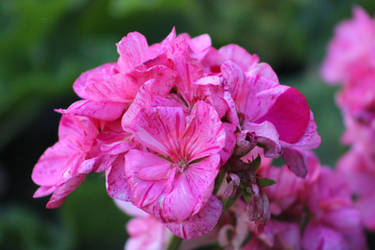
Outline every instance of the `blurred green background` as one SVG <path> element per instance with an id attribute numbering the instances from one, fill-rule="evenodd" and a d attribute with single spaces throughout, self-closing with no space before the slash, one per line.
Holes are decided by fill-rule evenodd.
<path id="1" fill-rule="evenodd" d="M 187 32 L 193 36 L 203 33 L 210 33 L 215 48 L 230 43 L 236 43 L 259 55 L 261 60 L 271 64 L 279 76 L 282 83 L 294 86 L 305 94 L 314 113 L 323 144 L 317 151 L 323 164 L 333 166 L 338 158 L 347 149 L 339 144 L 343 128 L 340 113 L 334 103 L 335 88 L 326 86 L 319 77 L 319 68 L 325 53 L 326 44 L 332 36 L 334 27 L 340 20 L 351 17 L 351 8 L 356 4 L 363 6 L 369 13 L 375 13 L 375 1 L 329 0 L 127 0 L 0 0 L 0 249 L 122 249 L 126 238 L 125 226 L 127 218 L 106 195 L 103 175 L 91 175 L 68 199 L 63 206 L 55 210 L 44 209 L 47 199 L 31 199 L 36 187 L 30 179 L 33 166 L 42 152 L 56 141 L 59 115 L 53 112 L 54 108 L 66 107 L 77 98 L 72 91 L 72 83 L 83 71 L 117 59 L 115 43 L 129 32 L 135 30 L 144 33 L 150 43 L 161 41 L 175 25 L 178 33 Z"/>

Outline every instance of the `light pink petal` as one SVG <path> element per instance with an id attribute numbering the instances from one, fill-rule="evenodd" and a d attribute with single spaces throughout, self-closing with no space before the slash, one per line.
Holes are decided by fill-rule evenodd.
<path id="1" fill-rule="evenodd" d="M 118 73 L 118 68 L 116 63 L 108 63 L 87 71 L 81 74 L 74 83 L 73 86 L 74 91 L 76 92 L 79 97 L 86 99 L 92 99 L 92 98 L 91 94 L 86 91 L 87 87 L 91 85 L 95 86 L 98 84 L 105 84 L 109 82 L 112 76 Z"/>
<path id="2" fill-rule="evenodd" d="M 149 214 L 138 208 L 130 202 L 125 201 L 121 200 L 114 199 L 115 204 L 124 212 L 129 215 L 137 217 L 146 217 L 150 216 Z"/>
<path id="3" fill-rule="evenodd" d="M 126 104 L 122 103 L 110 102 L 99 102 L 87 100 L 80 100 L 72 104 L 67 110 L 67 112 L 75 115 L 86 116 L 97 119 L 107 121 L 113 121 L 119 118 L 122 114 L 125 109 Z"/>
<path id="4" fill-rule="evenodd" d="M 132 123 L 132 124 L 126 128 L 131 130 L 140 142 L 147 147 L 165 156 L 169 156 L 172 160 L 176 160 L 178 157 L 178 150 L 181 146 L 180 138 L 182 137 L 185 126 L 185 115 L 182 108 L 174 107 L 155 107 L 139 112 L 137 116 Z"/>
<path id="5" fill-rule="evenodd" d="M 136 88 L 132 96 L 132 100 L 136 95 L 137 91 L 139 91 L 139 87 L 148 81 L 153 79 L 153 83 L 146 87 L 150 93 L 155 94 L 162 96 L 168 95 L 172 88 L 175 84 L 176 77 L 176 73 L 170 68 L 173 68 L 173 62 L 170 62 L 167 58 L 166 61 L 155 61 L 161 57 L 159 57 L 153 60 L 156 65 L 145 65 L 145 69 L 141 68 L 136 68 L 138 69 L 129 74 L 137 83 Z M 162 65 L 163 63 L 168 65 L 169 67 Z M 148 63 L 151 64 L 151 62 Z"/>
<path id="6" fill-rule="evenodd" d="M 275 127 L 273 124 L 267 121 L 263 121 L 265 122 L 259 123 L 245 122 L 243 126 L 243 130 L 253 135 L 256 143 L 261 145 L 265 147 L 264 151 L 265 149 L 264 155 L 267 157 L 276 158 L 280 156 L 281 152 L 281 147 L 279 139 L 279 136 Z"/>
<path id="7" fill-rule="evenodd" d="M 276 74 L 270 65 L 266 63 L 261 63 L 257 64 L 253 67 L 247 73 L 247 75 L 257 75 L 263 78 L 271 80 L 271 82 L 279 82 L 278 78 Z"/>
<path id="8" fill-rule="evenodd" d="M 226 122 L 222 124 L 226 134 L 225 137 L 225 144 L 223 148 L 219 153 L 221 158 L 221 165 L 224 165 L 231 156 L 233 152 L 236 142 L 236 138 L 234 133 L 236 129 L 236 128 L 233 124 L 227 123 Z"/>
<path id="9" fill-rule="evenodd" d="M 66 140 L 57 142 L 57 143 L 46 150 L 40 158 L 34 168 L 32 174 L 32 180 L 37 184 L 41 186 L 53 186 L 61 184 L 73 176 L 75 171 L 84 159 L 84 155 L 83 153 L 71 147 L 71 143 Z"/>
<path id="10" fill-rule="evenodd" d="M 106 174 L 106 187 L 108 195 L 112 198 L 124 201 L 130 201 L 131 198 L 130 189 L 125 173 L 125 165 L 124 156 L 120 155 L 113 163 L 111 168 L 107 169 Z"/>
<path id="11" fill-rule="evenodd" d="M 194 213 L 197 213 L 206 203 L 211 196 L 213 191 L 215 180 L 219 170 L 220 164 L 220 159 L 219 155 L 213 155 L 197 163 L 191 164 L 188 168 L 184 173 L 186 177 L 187 182 L 194 197 L 199 201 L 194 208 Z"/>
<path id="12" fill-rule="evenodd" d="M 360 214 L 358 210 L 354 208 L 348 207 L 344 207 L 327 212 L 322 219 L 325 223 L 329 225 L 342 232 L 347 232 L 348 234 L 357 228 L 361 228 L 360 219 Z"/>
<path id="13" fill-rule="evenodd" d="M 280 139 L 288 143 L 294 143 L 300 140 L 300 138 L 304 135 L 307 128 L 309 124 L 310 118 L 310 110 L 308 106 L 307 102 L 304 96 L 295 88 L 290 87 L 280 94 L 275 102 L 269 109 L 267 113 L 261 118 L 256 122 L 268 121 L 274 124 L 279 134 Z"/>
<path id="14" fill-rule="evenodd" d="M 187 219 L 193 215 L 195 207 L 199 206 L 199 200 L 200 196 L 196 197 L 190 185 L 190 180 L 187 174 L 176 175 L 173 190 L 162 198 L 161 205 L 161 214 L 163 222 L 181 222 Z"/>
<path id="15" fill-rule="evenodd" d="M 307 161 L 305 156 L 305 152 L 302 151 L 298 149 L 289 147 L 284 147 L 282 153 L 282 157 L 289 169 L 299 177 L 305 177 L 307 174 L 308 169 L 307 165 Z"/>
<path id="16" fill-rule="evenodd" d="M 182 238 L 187 239 L 194 238 L 200 236 L 209 232 L 214 228 L 218 221 L 221 215 L 222 209 L 222 203 L 215 196 L 211 196 L 206 206 L 197 214 L 184 222 L 168 223 L 166 225 L 173 233 Z"/>
<path id="17" fill-rule="evenodd" d="M 274 180 L 276 183 L 273 185 L 264 188 L 264 191 L 267 195 L 270 201 L 271 214 L 278 215 L 284 211 L 292 205 L 298 198 L 299 193 L 304 187 L 302 179 L 297 177 L 285 166 L 281 168 L 269 166 L 261 168 L 261 176 Z"/>
<path id="18" fill-rule="evenodd" d="M 313 223 L 309 223 L 307 226 L 303 235 L 302 244 L 303 249 L 310 250 L 349 250 L 349 249 L 342 235 L 338 232 L 325 226 L 319 224 Z"/>
<path id="19" fill-rule="evenodd" d="M 130 237 L 127 242 L 125 246 L 125 250 L 162 250 L 166 249 L 169 240 L 171 235 L 170 231 L 166 227 L 166 226 L 157 221 L 154 217 L 149 216 L 145 217 L 135 218 L 129 221 L 127 225 L 127 230 Z"/>
<path id="20" fill-rule="evenodd" d="M 369 229 L 371 230 L 375 230 L 375 196 L 372 194 L 369 195 L 360 197 L 356 204 L 357 207 L 360 213 L 362 219 L 362 223 Z"/>
<path id="21" fill-rule="evenodd" d="M 127 73 L 133 70 L 135 67 L 149 59 L 150 56 L 148 52 L 149 49 L 146 38 L 141 34 L 137 32 L 130 32 L 127 36 L 123 37 L 119 43 L 117 43 L 117 50 L 120 56 L 118 60 L 118 64 L 122 72 Z"/>
<path id="22" fill-rule="evenodd" d="M 231 60 L 241 67 L 243 71 L 247 71 L 248 69 L 260 61 L 258 56 L 254 54 L 254 55 L 249 54 L 245 49 L 239 46 L 234 44 L 230 44 L 223 47 L 219 49 L 219 52 L 222 57 L 224 61 L 227 60 Z"/>
<path id="23" fill-rule="evenodd" d="M 56 190 L 56 186 L 43 186 L 39 188 L 38 188 L 36 192 L 34 193 L 33 198 L 38 198 L 43 197 L 49 195 L 55 191 Z"/>
<path id="24" fill-rule="evenodd" d="M 186 118 L 187 122 L 186 128 L 185 132 L 183 136 L 185 139 L 184 145 L 185 155 L 190 155 L 191 159 L 189 160 L 198 159 L 210 155 L 215 154 L 221 151 L 225 144 L 225 131 L 223 127 L 222 123 L 215 110 L 212 106 L 202 101 L 198 101 L 194 106 L 192 110 L 190 115 Z"/>
<path id="25" fill-rule="evenodd" d="M 310 150 L 316 148 L 320 145 L 321 141 L 321 138 L 317 132 L 317 126 L 315 122 L 313 113 L 310 110 L 310 120 L 309 122 L 306 130 L 302 137 L 298 141 L 293 144 L 294 146 L 304 150 Z"/>
<path id="26" fill-rule="evenodd" d="M 47 204 L 46 207 L 50 209 L 59 207 L 59 206 L 63 204 L 67 196 L 77 188 L 84 180 L 86 176 L 86 175 L 81 174 L 83 175 L 78 175 L 70 179 L 65 183 L 57 187 Z"/>
<path id="27" fill-rule="evenodd" d="M 211 39 L 209 35 L 207 34 L 202 34 L 202 35 L 192 38 L 189 43 L 192 50 L 196 53 L 198 53 L 206 50 L 210 48 L 211 46 Z"/>
<path id="28" fill-rule="evenodd" d="M 138 207 L 142 208 L 160 199 L 160 197 L 167 187 L 167 182 L 170 175 L 171 163 L 153 154 L 136 150 L 131 150 L 126 154 L 125 165 L 125 174 L 131 190 L 132 202 Z"/>
<path id="29" fill-rule="evenodd" d="M 86 151 L 90 149 L 92 145 L 98 134 L 98 129 L 96 124 L 90 118 L 84 117 L 75 116 L 71 114 L 68 114 L 63 111 L 63 115 L 60 120 L 58 134 L 59 140 L 69 139 L 73 143 L 77 145 L 77 147 L 81 148 Z"/>
<path id="30" fill-rule="evenodd" d="M 194 82 L 195 84 L 200 85 L 220 85 L 222 82 L 222 78 L 216 75 L 210 75 L 201 78 Z"/>
<path id="31" fill-rule="evenodd" d="M 185 108 L 182 103 L 171 97 L 171 95 L 167 97 L 158 95 L 162 93 L 160 93 L 159 83 L 154 80 L 150 80 L 145 83 L 139 90 L 135 99 L 129 107 L 125 113 L 122 118 L 122 126 L 124 130 L 131 130 L 132 125 L 136 122 L 135 119 L 140 112 L 145 109 L 152 107 L 163 106 L 172 107 L 176 107 Z"/>

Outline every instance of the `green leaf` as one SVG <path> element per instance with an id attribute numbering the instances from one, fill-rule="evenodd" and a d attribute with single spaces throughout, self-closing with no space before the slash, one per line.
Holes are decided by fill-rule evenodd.
<path id="1" fill-rule="evenodd" d="M 258 184 L 260 188 L 261 188 L 273 185 L 277 182 L 273 180 L 268 178 L 260 178 L 262 179 L 258 179 Z"/>
<path id="2" fill-rule="evenodd" d="M 260 166 L 261 162 L 261 158 L 259 154 L 257 157 L 257 158 L 250 163 L 252 170 L 257 171 L 257 170 Z"/>

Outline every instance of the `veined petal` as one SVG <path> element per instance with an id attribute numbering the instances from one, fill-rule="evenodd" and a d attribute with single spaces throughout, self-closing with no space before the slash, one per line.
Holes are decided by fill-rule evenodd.
<path id="1" fill-rule="evenodd" d="M 132 202 L 138 207 L 142 208 L 160 199 L 160 196 L 166 189 L 171 169 L 171 163 L 151 153 L 135 150 L 131 150 L 126 154 L 125 165 L 125 174 L 131 190 Z"/>
<path id="2" fill-rule="evenodd" d="M 181 140 L 185 126 L 185 115 L 182 108 L 174 107 L 157 107 L 153 108 L 145 109 L 138 113 L 138 114 L 130 128 L 139 141 L 141 141 L 143 145 L 165 156 L 169 156 L 174 160 L 178 160 L 181 153 L 179 152 L 181 147 Z"/>
<path id="3" fill-rule="evenodd" d="M 116 199 L 124 201 L 130 201 L 131 198 L 130 189 L 125 173 L 125 160 L 123 155 L 119 155 L 115 161 L 112 164 L 111 168 L 107 169 L 106 174 L 106 187 L 108 195 L 114 199 Z"/>
<path id="4" fill-rule="evenodd" d="M 127 36 L 123 37 L 119 43 L 117 43 L 117 50 L 120 56 L 118 60 L 118 64 L 122 72 L 127 73 L 133 70 L 137 66 L 147 60 L 150 56 L 148 52 L 149 48 L 146 38 L 141 34 L 137 32 L 130 32 Z"/>
<path id="5" fill-rule="evenodd" d="M 74 177 L 68 180 L 68 181 L 57 187 L 47 204 L 46 207 L 50 209 L 59 207 L 64 202 L 66 197 L 78 187 L 84 180 L 86 176 L 87 175 L 82 174 Z"/>
<path id="6" fill-rule="evenodd" d="M 277 99 L 269 109 L 267 113 L 261 118 L 256 122 L 268 121 L 274 124 L 279 134 L 280 139 L 288 143 L 294 143 L 300 140 L 300 138 L 304 135 L 307 128 L 309 124 L 310 118 L 310 110 L 308 106 L 307 102 L 304 96 L 295 88 L 290 87 L 277 95 L 276 92 L 274 97 Z"/>
<path id="7" fill-rule="evenodd" d="M 72 104 L 66 111 L 67 112 L 75 115 L 86 116 L 97 119 L 107 121 L 113 121 L 119 118 L 122 114 L 127 104 L 122 103 L 110 102 L 100 102 L 88 100 L 80 100 Z"/>
<path id="8" fill-rule="evenodd" d="M 41 186 L 53 186 L 61 184 L 74 175 L 74 172 L 83 161 L 85 155 L 81 152 L 73 148 L 69 147 L 70 143 L 66 140 L 58 142 L 54 145 L 46 150 L 40 158 L 34 168 L 32 174 L 32 178 L 35 183 Z"/>
<path id="9" fill-rule="evenodd" d="M 222 209 L 222 203 L 215 196 L 211 196 L 211 197 L 206 205 L 199 213 L 194 216 L 183 222 L 175 222 L 167 223 L 166 226 L 176 235 L 182 238 L 187 239 L 194 238 L 200 236 L 209 232 L 214 228 L 218 221 L 221 215 Z"/>
<path id="10" fill-rule="evenodd" d="M 199 159 L 207 156 L 218 153 L 224 147 L 225 143 L 225 132 L 222 123 L 215 110 L 212 106 L 202 101 L 198 101 L 194 106 L 192 110 L 190 115 L 186 118 L 187 122 L 186 129 L 183 136 L 184 140 L 184 149 L 185 155 L 191 156 L 189 160 Z"/>

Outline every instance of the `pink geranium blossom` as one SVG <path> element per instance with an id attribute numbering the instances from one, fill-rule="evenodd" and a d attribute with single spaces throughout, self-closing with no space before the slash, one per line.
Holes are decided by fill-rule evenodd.
<path id="1" fill-rule="evenodd" d="M 63 202 L 66 196 L 74 190 L 84 180 L 87 173 L 93 171 L 94 162 L 89 158 L 89 154 L 93 146 L 98 133 L 97 125 L 91 118 L 74 116 L 69 114 L 64 114 L 61 119 L 59 127 L 59 141 L 51 147 L 47 149 L 37 162 L 33 171 L 32 176 L 33 181 L 41 187 L 35 192 L 34 197 L 39 197 L 48 195 L 54 193 L 47 205 L 48 208 L 54 208 L 60 206 Z"/>
<path id="2" fill-rule="evenodd" d="M 296 89 L 279 83 L 277 75 L 268 64 L 260 62 L 258 56 L 248 53 L 245 49 L 233 44 L 217 49 L 213 48 L 210 37 L 206 34 L 193 38 L 186 34 L 178 35 L 173 28 L 169 35 L 160 43 L 149 45 L 142 34 L 135 32 L 130 33 L 117 44 L 118 60 L 95 68 L 81 74 L 73 85 L 74 90 L 81 99 L 64 110 L 59 110 L 63 115 L 60 125 L 59 141 L 45 152 L 35 166 L 32 177 L 35 183 L 41 186 L 36 193 L 36 197 L 54 193 L 47 207 L 56 207 L 92 172 L 105 172 L 107 193 L 129 214 L 135 216 L 127 226 L 130 237 L 126 249 L 162 249 L 167 246 L 172 233 L 184 239 L 207 237 L 210 242 L 217 236 L 221 245 L 229 248 L 238 249 L 244 244 L 249 232 L 254 236 L 251 242 L 271 247 L 300 246 L 300 238 L 295 236 L 301 213 L 294 205 L 311 206 L 302 196 L 308 191 L 307 186 L 316 181 L 319 172 L 308 151 L 318 146 L 320 141 L 313 115 L 304 96 Z M 282 157 L 288 166 L 279 169 L 270 166 L 271 160 L 263 157 L 273 158 Z M 290 210 L 296 211 L 296 221 L 285 223 L 273 217 L 288 215 Z M 273 178 L 278 182 L 274 187 L 264 188 L 273 183 Z M 200 245 L 190 240 L 185 245 Z"/>
<path id="3" fill-rule="evenodd" d="M 152 214 L 164 222 L 182 222 L 196 214 L 205 206 L 212 194 L 214 182 L 220 166 L 220 155 L 218 154 L 224 145 L 225 133 L 215 110 L 209 105 L 203 102 L 198 102 L 193 108 L 190 114 L 186 114 L 183 108 L 175 107 L 157 107 L 142 111 L 136 117 L 133 125 L 129 125 L 128 129 L 132 131 L 138 140 L 152 152 L 132 150 L 126 155 L 125 166 L 125 173 L 132 192 L 132 202 L 137 206 Z"/>

